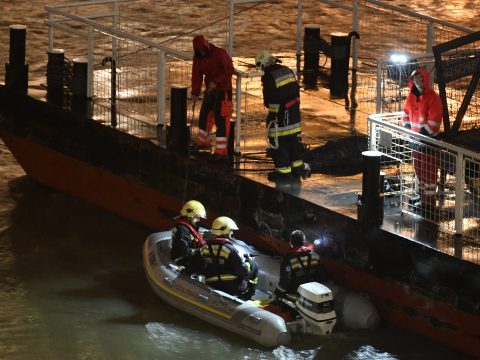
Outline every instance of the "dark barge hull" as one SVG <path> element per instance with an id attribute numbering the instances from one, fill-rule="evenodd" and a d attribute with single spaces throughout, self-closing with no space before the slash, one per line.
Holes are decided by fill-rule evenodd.
<path id="1" fill-rule="evenodd" d="M 449 255 L 381 228 L 365 228 L 356 220 L 303 199 L 238 175 L 221 167 L 195 163 L 187 158 L 161 148 L 149 141 L 135 137 L 51 106 L 45 102 L 26 96 L 11 96 L 0 86 L 0 136 L 29 176 L 41 183 L 104 208 L 155 230 L 168 228 L 182 203 L 184 191 L 187 185 L 187 197 L 200 200 L 206 205 L 211 220 L 217 215 L 230 215 L 242 224 L 239 237 L 257 247 L 274 253 L 284 253 L 287 243 L 282 239 L 291 229 L 299 227 L 307 231 L 309 238 L 321 239 L 319 251 L 327 268 L 337 282 L 355 291 L 362 291 L 369 294 L 383 317 L 389 322 L 431 338 L 474 357 L 480 357 L 480 266 Z M 185 178 L 187 166 L 189 177 L 186 185 Z"/>

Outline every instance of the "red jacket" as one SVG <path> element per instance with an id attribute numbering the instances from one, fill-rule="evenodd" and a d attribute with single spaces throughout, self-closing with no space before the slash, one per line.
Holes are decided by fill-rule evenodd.
<path id="1" fill-rule="evenodd" d="M 203 77 L 205 76 L 205 85 L 212 81 L 214 82 L 218 91 L 231 90 L 232 88 L 232 77 L 234 69 L 231 58 L 225 50 L 210 43 L 209 44 L 208 56 L 205 58 L 199 58 L 195 57 L 193 61 L 192 74 L 192 95 L 199 95 L 200 93 L 203 81 Z"/>
<path id="2" fill-rule="evenodd" d="M 408 85 L 410 89 L 410 92 L 407 97 L 404 108 L 403 123 L 404 126 L 409 125 L 412 131 L 433 137 L 439 133 L 443 115 L 443 106 L 440 96 L 430 87 L 429 80 L 429 72 L 425 69 L 421 68 L 415 71 L 420 72 L 423 76 L 423 80 L 424 90 L 423 94 L 419 94 L 417 89 L 413 83 L 412 78 L 409 79 Z"/>

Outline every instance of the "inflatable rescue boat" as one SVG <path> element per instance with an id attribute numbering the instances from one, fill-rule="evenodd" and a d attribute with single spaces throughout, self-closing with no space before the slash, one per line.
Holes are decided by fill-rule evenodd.
<path id="1" fill-rule="evenodd" d="M 345 290 L 333 284 L 325 285 L 315 282 L 304 284 L 298 288 L 299 299 L 294 303 L 286 302 L 284 306 L 273 306 L 274 302 L 273 292 L 278 282 L 278 276 L 281 258 L 261 254 L 242 241 L 232 240 L 241 255 L 253 256 L 259 268 L 257 290 L 252 300 L 245 301 L 224 292 L 212 288 L 204 283 L 204 277 L 200 274 L 187 275 L 182 273 L 180 268 L 170 260 L 171 240 L 171 231 L 152 233 L 145 241 L 143 251 L 143 259 L 146 276 L 152 288 L 161 299 L 172 306 L 219 327 L 254 341 L 266 347 L 274 347 L 289 344 L 292 334 L 298 332 L 319 335 L 329 335 L 338 320 L 336 312 L 341 311 L 339 317 L 345 325 L 351 328 L 375 328 L 380 322 L 380 317 L 368 298 Z M 288 314 L 278 310 L 288 308 Z M 334 293 L 341 295 L 334 301 Z"/>

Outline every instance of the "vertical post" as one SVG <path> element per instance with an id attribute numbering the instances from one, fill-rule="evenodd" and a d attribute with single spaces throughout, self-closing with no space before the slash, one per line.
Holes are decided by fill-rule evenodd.
<path id="1" fill-rule="evenodd" d="M 5 65 L 6 72 L 5 73 L 5 85 L 10 91 L 22 94 L 27 94 L 28 90 L 28 65 L 25 61 L 26 33 L 27 26 L 16 24 L 9 26 L 10 30 L 10 38 L 9 61 Z"/>
<path id="2" fill-rule="evenodd" d="M 89 116 L 89 103 L 87 93 L 88 95 L 88 60 L 84 58 L 75 58 L 71 61 L 73 61 L 72 71 L 71 90 L 72 95 L 71 102 L 71 106 L 73 111 L 87 117 Z"/>
<path id="3" fill-rule="evenodd" d="M 158 50 L 157 59 L 157 124 L 163 126 L 165 123 L 164 115 L 165 101 L 165 52 L 161 50 Z"/>
<path id="4" fill-rule="evenodd" d="M 229 2 L 229 28 L 228 37 L 229 35 L 228 44 L 228 53 L 232 59 L 233 57 L 233 46 L 234 18 L 234 2 L 235 1 L 231 0 Z"/>
<path id="5" fill-rule="evenodd" d="M 370 226 L 379 226 L 383 221 L 383 208 L 384 204 L 383 193 L 383 182 L 381 182 L 382 177 L 380 171 L 380 167 L 381 153 L 377 151 L 362 151 L 363 161 L 362 193 L 359 197 L 358 204 L 358 220 L 364 224 Z"/>
<path id="6" fill-rule="evenodd" d="M 64 49 L 53 49 L 47 52 L 48 56 L 47 71 L 46 75 L 47 79 L 47 101 L 50 103 L 55 104 L 60 106 L 63 105 L 63 91 L 65 79 L 65 64 Z"/>
<path id="7" fill-rule="evenodd" d="M 303 7 L 302 0 L 297 0 L 297 22 L 296 43 L 296 59 L 297 79 L 300 75 L 301 65 L 301 58 L 302 42 L 301 38 L 302 34 L 302 27 L 303 21 L 302 23 Z"/>
<path id="8" fill-rule="evenodd" d="M 376 150 L 376 135 L 377 129 L 376 131 L 377 124 L 373 121 L 369 121 L 368 131 L 369 133 L 369 140 L 368 149 L 374 151 L 372 150 Z"/>
<path id="9" fill-rule="evenodd" d="M 330 96 L 334 98 L 345 98 L 348 90 L 348 74 L 349 58 L 347 57 L 348 51 L 348 34 L 340 32 L 335 32 L 331 34 L 331 43 L 332 49 L 331 64 L 330 87 Z"/>
<path id="10" fill-rule="evenodd" d="M 356 99 L 357 80 L 358 58 L 358 39 L 353 35 L 353 39 L 352 70 L 352 78 L 351 97 L 350 124 L 350 131 L 354 132 L 356 128 L 356 109 L 358 105 Z M 353 0 L 353 31 L 358 34 L 359 32 L 359 7 L 358 0 Z"/>
<path id="11" fill-rule="evenodd" d="M 87 94 L 86 94 L 88 98 L 92 98 L 93 96 L 93 85 L 94 78 L 93 67 L 94 55 L 94 51 L 93 46 L 94 48 L 93 30 L 92 27 L 89 27 L 88 32 L 88 37 L 87 70 Z"/>
<path id="12" fill-rule="evenodd" d="M 427 29 L 427 36 L 426 53 L 432 53 L 432 49 L 435 43 L 435 35 L 434 28 L 434 24 L 431 20 L 428 22 Z"/>
<path id="13" fill-rule="evenodd" d="M 47 90 L 59 90 L 63 89 L 65 72 L 65 58 L 63 49 L 52 49 L 47 52 L 48 58 L 46 78 L 47 82 Z"/>
<path id="14" fill-rule="evenodd" d="M 241 153 L 240 147 L 241 135 L 241 100 L 242 88 L 241 90 L 242 84 L 242 79 L 241 75 L 237 72 L 236 83 L 236 115 L 235 138 L 235 142 L 234 151 L 237 155 Z"/>
<path id="15" fill-rule="evenodd" d="M 384 62 L 380 60 L 380 61 L 377 62 L 377 68 L 376 89 L 376 113 L 378 114 L 382 113 L 382 86 L 383 82 L 382 73 L 382 67 L 383 69 Z"/>
<path id="16" fill-rule="evenodd" d="M 48 16 L 48 50 L 49 52 L 53 50 L 54 46 L 54 27 L 50 24 L 53 22 L 54 16 L 53 18 L 53 13 L 49 11 Z"/>
<path id="17" fill-rule="evenodd" d="M 187 114 L 187 87 L 179 86 L 172 86 L 171 93 L 170 111 L 171 115 L 170 124 L 167 133 L 167 146 L 170 150 L 187 155 L 190 139 L 190 127 L 186 124 Z"/>
<path id="18" fill-rule="evenodd" d="M 305 24 L 304 43 L 304 60 L 303 77 L 304 89 L 313 89 L 317 88 L 317 78 L 319 70 L 319 52 L 316 44 L 320 38 L 320 25 L 314 24 Z"/>
<path id="19" fill-rule="evenodd" d="M 456 235 L 463 235 L 463 201 L 464 197 L 465 177 L 465 173 L 464 158 L 463 153 L 459 152 L 456 158 L 456 167 L 455 198 L 455 231 Z"/>

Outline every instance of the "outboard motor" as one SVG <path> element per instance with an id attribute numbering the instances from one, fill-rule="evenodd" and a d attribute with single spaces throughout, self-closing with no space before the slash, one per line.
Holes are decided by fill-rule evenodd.
<path id="1" fill-rule="evenodd" d="M 302 317 L 302 321 L 298 324 L 301 328 L 301 332 L 319 335 L 330 335 L 336 322 L 336 314 L 334 309 L 333 296 L 331 291 L 328 287 L 316 282 L 311 282 L 300 285 L 298 289 L 299 297 L 295 304 L 298 312 Z"/>

